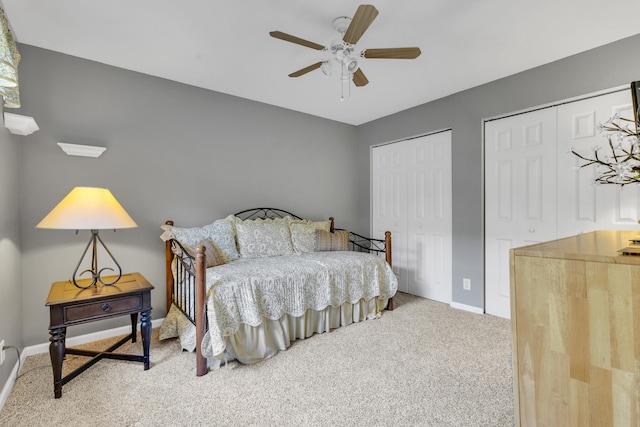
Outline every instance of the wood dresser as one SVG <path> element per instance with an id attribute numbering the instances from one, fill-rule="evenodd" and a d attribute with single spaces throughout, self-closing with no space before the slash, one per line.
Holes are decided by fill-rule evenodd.
<path id="1" fill-rule="evenodd" d="M 640 255 L 619 255 L 618 250 L 630 245 L 629 240 L 640 238 L 640 231 L 598 231 L 530 246 L 512 249 L 510 253 L 511 283 L 511 308 L 514 356 L 513 360 L 516 426 L 640 426 Z"/>

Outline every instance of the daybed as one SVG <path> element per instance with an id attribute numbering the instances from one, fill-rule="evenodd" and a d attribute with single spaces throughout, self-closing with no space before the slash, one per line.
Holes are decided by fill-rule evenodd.
<path id="1" fill-rule="evenodd" d="M 199 377 L 208 371 L 207 360 L 212 368 L 223 360 L 235 359 L 246 364 L 265 359 L 290 346 L 292 341 L 368 319 L 379 317 L 384 309 L 393 310 L 393 297 L 397 290 L 397 280 L 391 269 L 391 233 L 387 232 L 384 240 L 367 238 L 345 230 L 334 230 L 333 218 L 327 221 L 308 221 L 281 209 L 259 208 L 241 212 L 203 227 L 185 228 L 174 227 L 172 221 L 166 221 L 162 237 L 166 242 L 166 297 L 168 312 L 160 331 L 160 339 L 179 337 L 183 349 L 196 352 L 196 372 Z"/>

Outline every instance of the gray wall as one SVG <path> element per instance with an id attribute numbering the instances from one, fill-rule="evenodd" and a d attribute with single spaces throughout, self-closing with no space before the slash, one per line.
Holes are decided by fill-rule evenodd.
<path id="1" fill-rule="evenodd" d="M 640 80 L 640 56 L 630 53 L 639 51 L 640 39 L 640 35 L 627 39 L 474 88 L 362 125 L 358 129 L 358 153 L 359 186 L 364 190 L 369 184 L 371 146 L 452 127 L 453 181 L 452 185 L 453 205 L 453 302 L 482 308 L 484 304 L 483 211 L 483 173 L 482 120 L 491 117 L 623 85 L 628 85 L 631 81 Z M 370 191 L 360 191 L 359 210 L 361 223 L 368 226 L 370 219 Z M 471 291 L 462 290 L 462 278 L 470 278 L 472 283 Z"/>
<path id="2" fill-rule="evenodd" d="M 20 70 L 22 108 L 18 113 L 34 117 L 41 129 L 21 142 L 20 179 L 21 183 L 22 251 L 23 337 L 25 345 L 48 342 L 48 311 L 44 305 L 51 282 L 69 279 L 91 234 L 82 230 L 77 237 L 73 231 L 34 229 L 35 225 L 75 186 L 99 186 L 109 188 L 140 227 L 112 232 L 104 229 L 100 234 L 125 271 L 140 271 L 157 289 L 152 293 L 153 319 L 164 317 L 164 245 L 160 238 L 160 225 L 170 218 L 182 226 L 203 225 L 244 209 L 265 206 L 281 208 L 309 218 L 322 219 L 334 216 L 339 227 L 356 227 L 358 182 L 356 169 L 357 140 L 355 127 L 161 79 L 21 44 L 22 60 Z M 58 141 L 107 147 L 107 151 L 97 159 L 67 156 L 57 145 Z M 69 336 L 125 325 L 129 321 L 125 318 L 69 328 Z"/>
<path id="3" fill-rule="evenodd" d="M 22 348 L 23 343 L 21 326 L 22 318 L 22 283 L 20 265 L 20 231 L 19 208 L 19 150 L 20 138 L 12 135 L 2 126 L 0 132 L 0 279 L 0 340 L 4 340 L 6 345 Z M 7 350 L 5 363 L 0 368 L 0 391 L 1 391 L 17 361 L 17 353 L 12 350 Z"/>

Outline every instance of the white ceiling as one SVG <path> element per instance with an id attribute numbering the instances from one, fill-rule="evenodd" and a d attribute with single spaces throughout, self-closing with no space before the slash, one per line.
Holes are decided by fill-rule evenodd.
<path id="1" fill-rule="evenodd" d="M 640 0 L 370 0 L 380 14 L 358 43 L 356 49 L 419 46 L 423 54 L 415 60 L 361 59 L 360 66 L 371 83 L 358 89 L 351 84 L 351 99 L 340 103 L 341 81 L 338 75 L 326 76 L 318 69 L 299 78 L 289 78 L 287 74 L 327 58 L 327 53 L 269 37 L 269 32 L 277 30 L 324 45 L 340 35 L 330 25 L 337 16 L 352 16 L 362 0 L 179 0 L 121 0 L 99 1 L 75 0 L 0 0 L 15 36 L 19 42 L 131 70 L 351 124 L 357 125 L 491 81 L 639 33 Z"/>

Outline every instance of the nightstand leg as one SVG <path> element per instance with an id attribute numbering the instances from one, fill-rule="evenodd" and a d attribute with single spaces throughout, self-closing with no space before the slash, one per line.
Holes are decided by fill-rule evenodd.
<path id="1" fill-rule="evenodd" d="M 146 310 L 141 313 L 141 335 L 143 347 L 144 361 L 144 370 L 148 370 L 150 367 L 150 359 L 149 361 L 151 334 L 152 329 L 151 327 L 150 314 L 151 310 Z"/>
<path id="2" fill-rule="evenodd" d="M 62 395 L 62 366 L 65 353 L 65 336 L 66 328 L 57 328 L 55 329 L 50 329 L 50 345 L 49 349 L 53 372 L 54 380 L 54 397 L 59 399 Z"/>
<path id="3" fill-rule="evenodd" d="M 132 335 L 132 343 L 135 343 L 137 340 L 137 325 L 138 313 L 132 313 L 131 315 Z"/>

